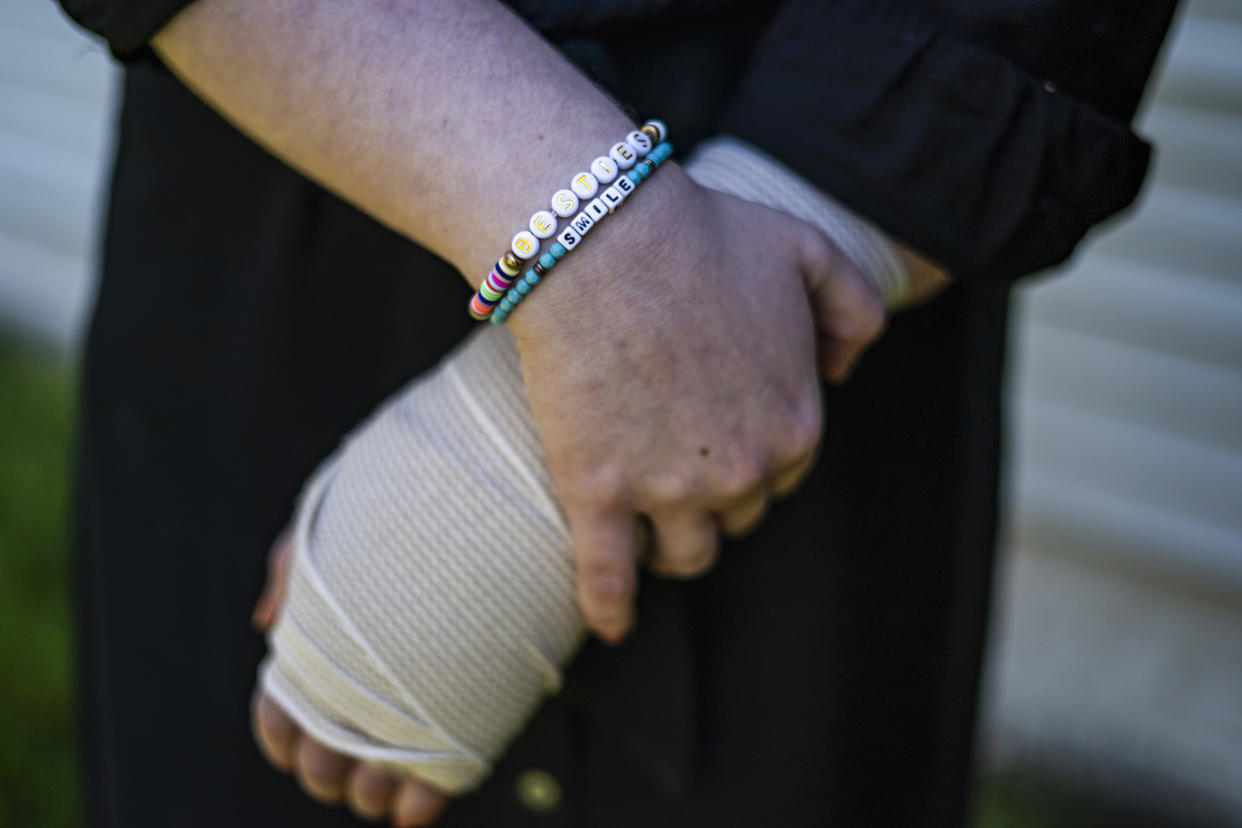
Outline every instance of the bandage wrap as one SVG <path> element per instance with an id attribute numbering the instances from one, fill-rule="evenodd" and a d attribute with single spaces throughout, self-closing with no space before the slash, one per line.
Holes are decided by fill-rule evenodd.
<path id="1" fill-rule="evenodd" d="M 340 451 L 320 468 L 304 494 L 295 525 L 295 549 L 286 604 L 270 637 L 272 653 L 262 669 L 263 686 L 309 733 L 344 753 L 401 767 L 455 793 L 475 785 L 545 694 L 558 688 L 561 670 L 581 640 L 583 625 L 575 605 L 569 540 L 555 504 L 523 392 L 516 350 L 507 331 L 490 327 L 474 336 L 429 377 L 403 390 L 346 440 Z"/>
<path id="2" fill-rule="evenodd" d="M 453 794 L 475 787 L 546 695 L 560 687 L 561 672 L 583 640 L 584 628 L 576 603 L 570 539 L 554 497 L 524 393 L 517 353 L 510 333 L 488 325 L 477 332 L 430 375 L 415 382 L 390 399 L 322 465 L 304 491 L 296 519 L 294 552 L 285 604 L 269 636 L 271 650 L 260 671 L 262 687 L 307 733 L 340 752 L 409 772 Z M 902 273 L 886 240 L 775 162 L 726 137 L 706 144 L 686 166 L 699 183 L 784 210 L 821 228 L 887 297 L 900 293 Z"/>

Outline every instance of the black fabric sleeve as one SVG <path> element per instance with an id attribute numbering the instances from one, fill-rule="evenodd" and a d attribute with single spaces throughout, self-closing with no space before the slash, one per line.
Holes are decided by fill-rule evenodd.
<path id="1" fill-rule="evenodd" d="M 123 61 L 150 60 L 155 58 L 147 44 L 156 33 L 192 0 L 60 0 L 61 6 L 74 21 L 103 38 L 114 56 Z"/>
<path id="2" fill-rule="evenodd" d="M 956 278 L 1009 279 L 1064 261 L 1091 226 L 1127 206 L 1136 196 L 1148 167 L 1150 148 L 1121 121 L 952 29 L 924 10 L 867 0 L 793 0 L 784 4 L 762 36 L 725 119 L 724 130 L 764 149 L 895 236 L 949 269 Z M 1154 46 L 1136 43 L 1134 48 L 1155 56 Z"/>

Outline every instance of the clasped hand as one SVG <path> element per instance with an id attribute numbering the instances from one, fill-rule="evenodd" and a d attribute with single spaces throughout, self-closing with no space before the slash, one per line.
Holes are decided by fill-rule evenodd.
<path id="1" fill-rule="evenodd" d="M 742 534 L 760 521 L 771 498 L 792 491 L 814 463 L 823 421 L 819 377 L 842 381 L 862 351 L 881 333 L 885 318 L 883 301 L 858 271 L 818 230 L 786 214 L 699 187 L 671 164 L 612 221 L 604 222 L 510 320 L 518 339 L 529 402 L 573 539 L 580 601 L 587 626 L 610 643 L 621 640 L 632 625 L 637 562 L 644 556 L 653 570 L 674 577 L 697 577 L 716 561 L 720 535 Z M 642 522 L 650 521 L 650 550 L 639 549 Z"/>

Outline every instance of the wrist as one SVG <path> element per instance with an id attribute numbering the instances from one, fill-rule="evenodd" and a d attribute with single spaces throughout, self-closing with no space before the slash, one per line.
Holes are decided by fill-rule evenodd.
<path id="1" fill-rule="evenodd" d="M 678 255 L 677 237 L 687 223 L 701 211 L 702 192 L 675 163 L 666 163 L 605 221 L 600 222 L 539 286 L 537 291 L 507 319 L 522 349 L 551 338 L 570 339 L 599 334 L 601 325 L 607 326 L 613 318 L 632 315 L 627 311 L 666 300 L 678 289 L 665 278 L 654 284 L 647 279 L 648 274 L 669 273 L 668 263 Z M 602 303 L 610 311 L 603 315 L 596 310 Z"/>

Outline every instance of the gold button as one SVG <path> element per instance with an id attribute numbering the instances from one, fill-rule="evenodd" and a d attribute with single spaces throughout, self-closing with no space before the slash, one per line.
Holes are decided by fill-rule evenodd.
<path id="1" fill-rule="evenodd" d="M 527 769 L 516 778 L 515 791 L 518 799 L 525 808 L 537 813 L 549 813 L 559 806 L 562 796 L 560 783 L 549 773 L 540 769 Z"/>

